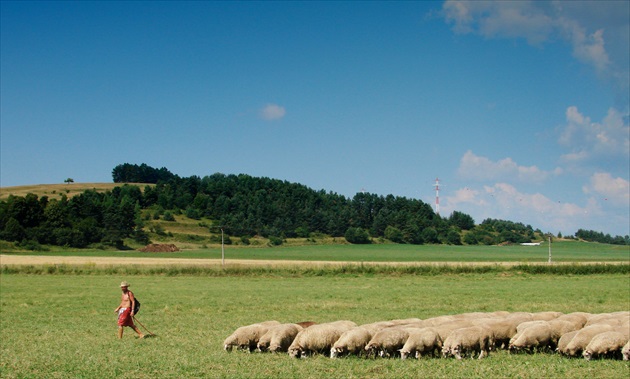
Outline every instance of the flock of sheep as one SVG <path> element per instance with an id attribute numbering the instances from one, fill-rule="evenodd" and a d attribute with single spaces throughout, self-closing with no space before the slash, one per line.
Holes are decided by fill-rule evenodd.
<path id="1" fill-rule="evenodd" d="M 328 355 L 332 358 L 348 355 L 363 355 L 369 357 L 399 357 L 403 359 L 410 357 L 420 358 L 425 356 L 462 358 L 468 356 L 480 359 L 488 355 L 493 349 L 507 349 L 511 352 L 555 351 L 569 357 L 583 356 L 587 360 L 595 358 L 606 358 L 630 360 L 630 311 L 599 314 L 577 312 L 566 314 L 558 312 L 507 312 L 499 311 L 490 313 L 479 312 L 435 317 L 423 320 L 417 318 L 385 321 L 359 325 L 351 321 L 284 323 L 276 321 L 267 321 L 237 328 L 224 342 L 224 349 L 229 352 L 234 348 L 250 351 L 275 352 L 287 352 L 291 357 L 302 358 L 316 353 Z"/>

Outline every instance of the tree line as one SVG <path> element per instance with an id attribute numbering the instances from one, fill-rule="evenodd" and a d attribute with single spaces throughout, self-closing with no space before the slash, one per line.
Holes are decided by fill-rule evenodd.
<path id="1" fill-rule="evenodd" d="M 622 245 L 630 245 L 630 238 L 627 234 L 625 237 L 619 236 L 614 236 L 614 237 L 609 234 L 605 234 L 597 231 L 580 229 L 576 232 L 575 237 L 586 241 L 593 242 Z"/>
<path id="2" fill-rule="evenodd" d="M 34 194 L 28 194 L 24 197 L 10 196 L 5 200 L 0 202 L 0 239 L 18 242 L 21 246 L 35 250 L 43 244 L 82 248 L 97 243 L 124 248 L 124 239 L 133 238 L 142 243 L 148 242 L 148 237 L 143 228 L 143 222 L 140 217 L 142 193 L 139 187 L 124 185 L 102 194 L 92 189 L 68 199 L 64 193 L 57 199 L 51 199 L 47 196 L 38 197 Z"/>
<path id="3" fill-rule="evenodd" d="M 0 203 L 0 239 L 17 242 L 26 245 L 46 244 L 77 247 L 84 247 L 97 243 L 121 247 L 125 238 L 148 243 L 148 238 L 141 215 L 142 210 L 153 211 L 155 216 L 181 212 L 191 219 L 209 218 L 216 227 L 221 227 L 228 235 L 245 237 L 262 236 L 281 242 L 283 238 L 308 237 L 319 234 L 345 238 L 352 243 L 369 243 L 374 239 L 385 239 L 396 243 L 417 244 L 488 244 L 529 242 L 543 233 L 527 225 L 511 221 L 487 219 L 477 226 L 470 215 L 455 210 L 448 218 L 437 215 L 430 205 L 420 200 L 391 195 L 385 196 L 361 192 L 350 198 L 331 192 L 313 190 L 301 184 L 263 177 L 253 177 L 245 174 L 235 175 L 215 174 L 201 178 L 197 176 L 183 177 L 173 174 L 165 168 L 155 169 L 145 164 L 135 165 L 126 163 L 113 168 L 113 181 L 122 185 L 104 193 L 88 190 L 71 198 L 49 199 L 46 195 L 39 198 L 32 193 L 22 197 L 11 196 Z M 122 183 L 154 183 L 143 188 Z M 629 242 L 625 239 L 612 239 L 611 243 Z"/>

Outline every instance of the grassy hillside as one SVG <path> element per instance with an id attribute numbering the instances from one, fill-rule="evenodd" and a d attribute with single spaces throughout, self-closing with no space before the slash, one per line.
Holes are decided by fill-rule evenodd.
<path id="1" fill-rule="evenodd" d="M 23 197 L 29 193 L 33 193 L 39 197 L 46 196 L 53 198 L 65 193 L 68 198 L 81 193 L 87 190 L 95 190 L 98 192 L 103 192 L 111 190 L 115 187 L 123 185 L 120 183 L 64 183 L 62 184 L 45 184 L 29 185 L 5 187 L 0 187 L 0 200 L 8 198 L 11 195 Z M 128 184 L 140 186 L 141 189 L 148 184 L 135 183 L 130 183 Z"/>
<path id="2" fill-rule="evenodd" d="M 258 236 L 247 238 L 225 234 L 226 256 L 233 259 L 310 260 L 337 261 L 369 261 L 382 262 L 391 261 L 408 262 L 491 261 L 546 262 L 549 248 L 546 242 L 539 246 L 504 245 L 500 246 L 470 245 L 459 246 L 447 245 L 416 245 L 394 244 L 386 240 L 374 238 L 371 245 L 351 245 L 342 237 L 335 238 L 324 235 L 313 234 L 308 238 L 285 239 L 280 246 L 272 246 L 269 239 Z M 174 253 L 148 254 L 152 256 L 190 258 L 219 258 L 221 249 L 221 231 L 213 226 L 213 220 L 204 218 L 197 220 L 189 218 L 182 214 L 172 214 L 173 221 L 164 220 L 165 211 L 151 208 L 143 210 L 144 229 L 153 243 L 174 244 L 183 251 Z M 630 246 L 593 243 L 570 240 L 556 239 L 552 245 L 553 261 L 561 262 L 610 261 L 630 261 Z M 107 191 L 122 184 L 114 183 L 74 183 L 7 187 L 1 188 L 0 200 L 10 195 L 23 196 L 29 193 L 52 198 L 64 193 L 69 197 L 90 189 L 98 191 Z M 121 253 L 99 245 L 83 250 L 62 247 L 46 246 L 44 253 L 58 255 L 84 255 L 88 256 L 115 255 Z M 20 253 L 41 254 L 42 251 L 29 252 L 24 248 L 17 248 L 14 243 L 0 241 L 0 250 L 4 253 Z M 147 254 L 135 250 L 145 246 L 129 239 L 124 242 L 132 249 L 124 252 L 126 256 L 146 256 Z M 143 188 L 147 184 L 135 184 Z"/>

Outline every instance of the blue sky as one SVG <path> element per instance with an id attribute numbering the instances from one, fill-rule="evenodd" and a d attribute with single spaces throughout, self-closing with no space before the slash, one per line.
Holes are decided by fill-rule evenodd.
<path id="1" fill-rule="evenodd" d="M 579 227 L 622 236 L 630 233 L 629 144 L 629 2 L 571 2 L 541 1 L 481 2 L 1 2 L 1 42 L 0 185 L 5 186 L 63 182 L 67 177 L 79 182 L 112 182 L 111 169 L 125 162 L 166 168 L 181 176 L 242 173 L 286 180 L 352 197 L 359 191 L 419 199 L 435 204 L 434 178 L 440 177 L 440 212 L 444 217 L 456 210 L 470 214 L 478 224 L 487 217 L 518 221 L 552 233 L 574 234 Z"/>

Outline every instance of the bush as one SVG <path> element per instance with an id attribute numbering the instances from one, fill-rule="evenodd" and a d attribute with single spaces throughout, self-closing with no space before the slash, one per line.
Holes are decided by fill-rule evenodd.
<path id="1" fill-rule="evenodd" d="M 283 244 L 283 239 L 280 237 L 273 236 L 269 236 L 269 244 L 273 246 L 279 246 Z"/>
<path id="2" fill-rule="evenodd" d="M 478 243 L 478 241 L 474 233 L 470 233 L 470 232 L 465 234 L 463 239 L 465 244 L 472 245 L 477 245 Z"/>
<path id="3" fill-rule="evenodd" d="M 345 237 L 348 242 L 354 244 L 367 244 L 371 243 L 371 241 L 367 230 L 357 227 L 351 227 L 346 230 Z"/>
<path id="4" fill-rule="evenodd" d="M 448 244 L 455 245 L 462 245 L 461 237 L 459 233 L 455 230 L 450 230 L 448 231 L 446 239 Z"/>
<path id="5" fill-rule="evenodd" d="M 425 228 L 422 232 L 422 237 L 425 243 L 433 244 L 438 243 L 439 243 L 438 234 L 435 228 L 429 227 L 430 228 Z"/>
<path id="6" fill-rule="evenodd" d="M 297 227 L 295 231 L 296 236 L 300 238 L 306 238 L 310 237 L 310 233 L 307 227 Z"/>
<path id="7" fill-rule="evenodd" d="M 33 240 L 24 240 L 18 244 L 18 246 L 28 250 L 35 251 L 47 251 L 50 250 L 46 248 L 38 243 L 37 241 Z"/>
<path id="8" fill-rule="evenodd" d="M 186 217 L 190 218 L 191 219 L 199 220 L 201 218 L 201 214 L 200 211 L 194 208 L 190 207 L 188 207 L 185 212 Z"/>
<path id="9" fill-rule="evenodd" d="M 396 243 L 402 243 L 404 242 L 403 238 L 403 234 L 400 229 L 397 228 L 392 226 L 387 226 L 384 232 L 384 237 L 389 240 Z"/>
<path id="10" fill-rule="evenodd" d="M 168 211 L 166 211 L 163 216 L 163 220 L 166 221 L 172 222 L 176 220 L 175 219 L 172 213 Z"/>
<path id="11" fill-rule="evenodd" d="M 160 224 L 155 224 L 150 227 L 150 231 L 154 233 L 162 236 L 166 235 L 165 231 L 162 225 Z"/>

